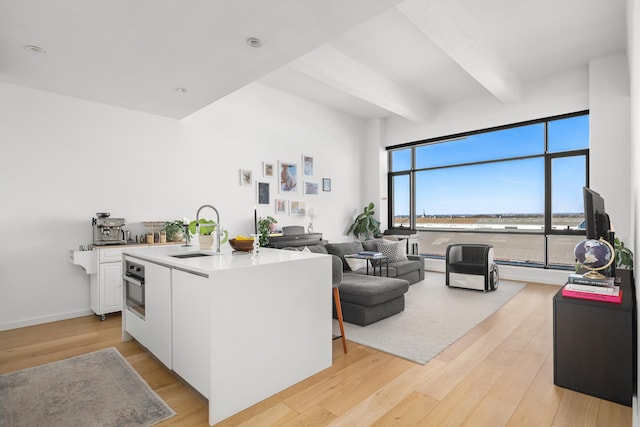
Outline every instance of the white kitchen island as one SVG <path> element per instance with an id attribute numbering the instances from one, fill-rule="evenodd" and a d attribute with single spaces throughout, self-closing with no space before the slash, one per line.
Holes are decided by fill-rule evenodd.
<path id="1" fill-rule="evenodd" d="M 261 248 L 259 255 L 225 252 L 211 256 L 192 258 L 176 258 L 171 255 L 200 252 L 196 247 L 153 247 L 125 250 L 123 258 L 145 265 L 146 314 L 143 319 L 123 306 L 123 340 L 134 338 L 209 400 L 209 424 L 214 424 L 258 402 L 331 366 L 332 356 L 332 293 L 330 256 L 308 253 Z"/>

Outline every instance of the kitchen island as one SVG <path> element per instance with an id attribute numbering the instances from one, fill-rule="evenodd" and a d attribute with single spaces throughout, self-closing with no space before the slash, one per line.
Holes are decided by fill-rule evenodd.
<path id="1" fill-rule="evenodd" d="M 209 424 L 214 424 L 262 400 L 331 366 L 332 317 L 331 258 L 325 255 L 262 248 L 257 256 L 247 253 L 201 251 L 196 247 L 153 247 L 125 250 L 122 261 L 144 266 L 144 315 L 127 308 L 126 281 L 124 286 L 123 309 L 123 340 L 136 339 L 168 367 L 209 400 Z"/>

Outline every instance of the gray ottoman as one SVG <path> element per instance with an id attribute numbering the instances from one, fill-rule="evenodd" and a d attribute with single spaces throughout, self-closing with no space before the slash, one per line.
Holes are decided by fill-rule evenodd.
<path id="1" fill-rule="evenodd" d="M 401 279 L 368 276 L 355 273 L 345 273 L 339 289 L 344 321 L 364 326 L 398 313 L 404 310 L 404 294 L 408 291 L 409 285 L 408 281 Z"/>

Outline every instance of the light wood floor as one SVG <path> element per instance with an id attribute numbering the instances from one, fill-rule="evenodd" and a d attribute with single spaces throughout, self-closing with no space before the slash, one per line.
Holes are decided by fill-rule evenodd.
<path id="1" fill-rule="evenodd" d="M 331 425 L 360 426 L 568 426 L 632 426 L 631 408 L 553 386 L 552 325 L 552 297 L 559 288 L 549 285 L 529 284 L 508 303 L 427 364 L 420 365 L 350 342 L 348 355 L 343 354 L 340 340 L 333 341 L 333 366 L 326 370 L 244 411 L 217 425 L 269 426 L 320 426 Z M 195 393 L 135 342 L 122 343 L 120 339 L 120 315 L 109 315 L 104 323 L 92 316 L 0 332 L 0 374 L 86 353 L 114 345 L 158 394 L 177 412 L 177 416 L 158 425 L 163 426 L 207 426 L 207 404 Z M 251 384 L 238 384 L 238 387 L 251 387 Z"/>

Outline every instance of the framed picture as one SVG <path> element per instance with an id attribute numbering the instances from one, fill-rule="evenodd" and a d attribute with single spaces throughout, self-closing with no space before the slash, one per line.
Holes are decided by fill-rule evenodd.
<path id="1" fill-rule="evenodd" d="M 245 170 L 241 169 L 240 172 L 240 185 L 244 186 L 248 186 L 252 185 L 252 171 L 248 170 Z"/>
<path id="2" fill-rule="evenodd" d="M 293 163 L 285 162 L 280 161 L 279 164 L 279 191 L 282 193 L 290 193 L 298 191 L 297 184 L 297 164 Z"/>
<path id="3" fill-rule="evenodd" d="M 309 181 L 304 181 L 304 194 L 307 195 L 318 195 L 319 193 L 319 185 L 317 182 Z"/>
<path id="4" fill-rule="evenodd" d="M 293 216 L 304 216 L 306 213 L 306 202 L 302 201 L 293 201 L 293 200 L 289 202 L 290 209 L 289 210 L 289 214 Z"/>
<path id="5" fill-rule="evenodd" d="M 331 190 L 331 179 L 327 178 L 323 178 L 322 181 L 322 187 L 323 191 L 328 192 L 332 191 Z"/>
<path id="6" fill-rule="evenodd" d="M 285 214 L 287 213 L 288 205 L 288 200 L 284 199 L 275 199 L 275 213 L 278 214 Z"/>
<path id="7" fill-rule="evenodd" d="M 313 158 L 314 157 L 302 155 L 303 167 L 303 175 L 306 176 L 313 176 L 314 162 Z"/>
<path id="8" fill-rule="evenodd" d="M 270 205 L 270 183 L 257 181 L 257 201 L 258 205 Z"/>
<path id="9" fill-rule="evenodd" d="M 274 175 L 274 167 L 273 163 L 267 162 L 263 162 L 263 177 L 273 177 Z"/>

